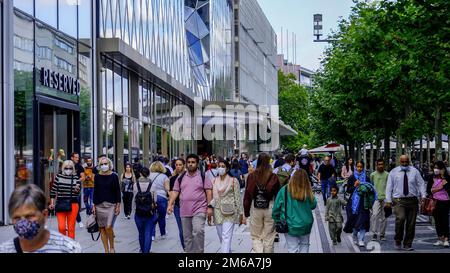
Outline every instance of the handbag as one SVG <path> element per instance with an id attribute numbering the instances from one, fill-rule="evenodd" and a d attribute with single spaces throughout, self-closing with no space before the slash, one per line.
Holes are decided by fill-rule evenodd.
<path id="1" fill-rule="evenodd" d="M 72 176 L 70 191 L 70 198 L 62 198 L 62 199 L 57 196 L 57 198 L 55 206 L 55 211 L 58 212 L 71 212 L 72 210 L 72 196 L 73 182 L 73 178 Z M 59 192 L 59 183 L 58 185 L 58 194 Z"/>
<path id="2" fill-rule="evenodd" d="M 287 222 L 287 204 L 288 198 L 287 193 L 288 189 L 286 186 L 285 191 L 285 215 L 284 219 L 282 219 L 275 224 L 275 228 L 277 232 L 277 233 L 284 234 L 289 232 L 289 228 Z"/>
<path id="3" fill-rule="evenodd" d="M 233 203 L 224 202 L 222 198 L 220 200 L 220 210 L 222 214 L 222 215 L 227 216 L 231 216 L 235 214 L 236 212 L 235 208 L 235 204 Z M 233 193 L 234 191 L 234 182 L 232 186 L 233 188 Z M 227 178 L 228 180 L 228 177 Z"/>
<path id="4" fill-rule="evenodd" d="M 420 212 L 422 215 L 431 216 L 432 216 L 436 206 L 436 200 L 432 198 L 425 198 L 423 202 L 421 203 L 420 208 Z"/>
<path id="5" fill-rule="evenodd" d="M 100 237 L 99 226 L 97 221 L 97 217 L 95 215 L 92 214 L 87 218 L 86 223 L 86 228 L 89 234 L 90 232 L 91 236 L 91 237 L 93 241 L 98 241 Z M 99 233 L 97 237 L 97 239 L 94 239 L 94 233 Z"/>

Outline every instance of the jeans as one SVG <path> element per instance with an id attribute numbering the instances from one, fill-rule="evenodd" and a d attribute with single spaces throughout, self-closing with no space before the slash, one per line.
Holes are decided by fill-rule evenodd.
<path id="1" fill-rule="evenodd" d="M 235 224 L 231 222 L 224 222 L 223 224 L 217 225 L 216 226 L 217 231 L 221 245 L 221 253 L 231 253 L 231 248 L 233 233 Z"/>
<path id="2" fill-rule="evenodd" d="M 288 234 L 285 234 L 286 243 L 288 250 L 289 253 L 309 253 L 310 239 L 310 234 L 303 236 L 295 237 Z"/>
<path id="3" fill-rule="evenodd" d="M 152 244 L 152 233 L 155 226 L 155 224 L 158 218 L 158 214 L 154 214 L 153 216 L 149 218 L 145 217 L 142 217 L 135 215 L 135 220 L 136 224 L 139 234 L 139 242 L 142 254 L 143 253 L 150 253 L 151 248 Z"/>
<path id="4" fill-rule="evenodd" d="M 168 204 L 168 200 L 166 198 L 159 196 L 157 196 L 157 211 L 158 217 L 157 221 L 159 228 L 161 236 L 167 235 L 166 234 L 166 216 Z M 152 236 L 156 237 L 156 221 L 154 224 L 155 226 L 152 232 Z"/>
<path id="5" fill-rule="evenodd" d="M 86 209 L 86 213 L 87 215 L 91 215 L 92 214 L 93 204 L 93 200 L 94 188 L 84 188 L 83 191 L 83 196 L 84 202 Z"/>
<path id="6" fill-rule="evenodd" d="M 326 202 L 328 198 L 329 198 L 331 194 L 330 193 L 330 181 L 328 180 L 321 180 L 321 184 L 322 192 L 324 203 L 326 206 Z"/>
<path id="7" fill-rule="evenodd" d="M 360 241 L 358 242 L 363 242 L 365 241 L 365 237 L 366 231 L 363 229 L 358 230 L 354 229 L 353 230 L 353 238 L 356 238 Z"/>
<path id="8" fill-rule="evenodd" d="M 180 207 L 175 205 L 174 208 L 174 214 L 177 224 L 179 231 L 179 236 L 180 240 L 183 250 L 185 250 L 185 246 L 184 242 L 183 231 L 181 219 L 180 214 Z"/>

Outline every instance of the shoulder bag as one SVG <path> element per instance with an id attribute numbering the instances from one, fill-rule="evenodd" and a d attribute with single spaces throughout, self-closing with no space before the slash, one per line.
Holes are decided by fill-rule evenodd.
<path id="1" fill-rule="evenodd" d="M 284 209 L 285 215 L 284 219 L 282 219 L 275 224 L 275 226 L 277 233 L 284 234 L 289 232 L 289 228 L 287 222 L 287 207 L 288 197 L 287 195 L 288 189 L 287 185 L 285 188 L 285 195 L 284 193 L 285 199 L 284 205 L 285 205 Z"/>
<path id="2" fill-rule="evenodd" d="M 435 209 L 436 205 L 436 200 L 432 198 L 425 198 L 423 202 L 421 203 L 420 208 L 420 213 L 423 215 L 429 216 L 433 216 L 433 213 Z"/>
<path id="3" fill-rule="evenodd" d="M 55 210 L 57 213 L 60 212 L 71 212 L 72 210 L 72 199 L 73 181 L 73 175 L 71 181 L 70 194 L 70 198 L 60 198 L 59 195 L 59 183 L 58 186 L 58 191 L 57 198 L 55 206 Z"/>
<path id="4" fill-rule="evenodd" d="M 235 214 L 236 212 L 235 206 L 234 202 L 230 203 L 231 202 L 225 202 L 223 198 L 220 198 L 220 210 L 223 216 L 231 216 Z M 232 181 L 233 199 L 234 197 L 234 180 L 232 180 Z M 228 179 L 229 179 L 228 175 L 227 178 Z"/>

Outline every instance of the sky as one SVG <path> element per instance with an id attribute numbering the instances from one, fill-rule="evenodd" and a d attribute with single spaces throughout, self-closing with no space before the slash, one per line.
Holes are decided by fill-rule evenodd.
<path id="1" fill-rule="evenodd" d="M 316 39 L 313 35 L 313 14 L 323 14 L 323 35 L 320 39 L 326 39 L 331 29 L 337 30 L 338 22 L 341 15 L 345 20 L 349 17 L 353 4 L 352 0 L 257 0 L 278 36 L 278 53 L 281 53 L 281 28 L 283 28 L 284 52 L 286 59 L 286 30 L 289 31 L 290 46 L 289 51 L 289 61 L 293 62 L 291 37 L 294 32 L 297 36 L 297 59 L 296 63 L 308 69 L 316 70 L 320 68 L 320 60 L 328 44 L 323 42 L 317 43 L 312 41 Z"/>

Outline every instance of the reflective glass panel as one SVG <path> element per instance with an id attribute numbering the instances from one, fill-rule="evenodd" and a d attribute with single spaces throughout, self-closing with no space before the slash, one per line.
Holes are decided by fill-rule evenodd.
<path id="1" fill-rule="evenodd" d="M 36 12 L 36 18 L 37 18 L 50 25 L 55 28 L 57 27 L 57 0 L 36 0 L 36 9 L 35 14 Z"/>

